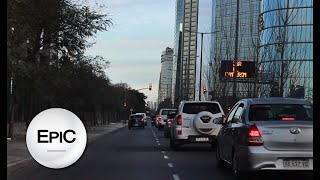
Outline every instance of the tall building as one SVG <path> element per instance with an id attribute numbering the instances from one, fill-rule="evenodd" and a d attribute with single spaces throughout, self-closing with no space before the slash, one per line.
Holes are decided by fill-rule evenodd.
<path id="1" fill-rule="evenodd" d="M 174 74 L 173 87 L 175 106 L 182 100 L 194 100 L 195 98 L 196 69 L 197 43 L 198 18 L 199 0 L 176 0 L 176 14 L 175 37 L 175 56 L 177 56 L 174 61 Z"/>
<path id="2" fill-rule="evenodd" d="M 235 53 L 237 50 L 237 61 L 247 61 L 258 62 L 258 54 L 259 40 L 257 22 L 260 9 L 259 0 L 239 0 L 239 25 L 236 29 L 237 0 L 216 0 L 213 4 L 213 21 L 214 26 L 212 26 L 215 33 L 213 43 L 213 51 L 211 57 L 212 62 L 210 63 L 211 67 L 211 77 L 209 80 L 209 93 L 212 99 L 217 100 L 222 103 L 223 106 L 233 105 L 233 78 L 231 77 L 226 78 L 221 75 L 221 67 L 222 61 L 228 61 L 232 63 L 235 59 Z M 237 98 L 252 97 L 254 96 L 255 84 L 253 78 L 237 78 L 236 85 L 236 89 L 235 93 Z M 236 30 L 238 30 L 238 46 L 236 51 Z"/>
<path id="3" fill-rule="evenodd" d="M 172 87 L 172 83 L 173 61 L 173 49 L 168 47 L 163 51 L 161 57 L 161 69 L 159 82 L 159 86 L 158 97 L 159 103 L 164 100 L 168 98 L 171 100 Z"/>
<path id="4" fill-rule="evenodd" d="M 182 32 L 184 16 L 184 0 L 176 0 L 176 4 L 175 23 L 174 46 L 173 68 L 172 91 L 172 101 L 176 107 L 182 99 L 181 86 L 182 88 L 182 78 L 181 80 L 182 72 L 182 62 L 181 64 L 182 56 L 181 57 L 182 49 Z"/>
<path id="5" fill-rule="evenodd" d="M 272 84 L 261 85 L 259 91 L 259 95 L 264 97 L 273 96 L 305 98 L 311 100 L 313 99 L 313 0 L 262 0 L 260 21 L 261 39 L 261 46 L 260 51 L 261 65 L 260 69 L 263 73 L 265 79 L 269 79 Z"/>

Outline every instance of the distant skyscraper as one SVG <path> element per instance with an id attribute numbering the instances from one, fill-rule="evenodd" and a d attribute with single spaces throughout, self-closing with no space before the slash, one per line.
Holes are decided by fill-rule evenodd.
<path id="1" fill-rule="evenodd" d="M 172 78 L 173 72 L 172 74 L 173 62 L 173 49 L 167 47 L 165 51 L 162 52 L 161 59 L 161 70 L 160 74 L 159 87 L 158 96 L 159 102 L 163 101 L 164 99 L 169 98 L 171 99 L 172 87 Z"/>
<path id="2" fill-rule="evenodd" d="M 179 102 L 180 102 L 182 97 L 181 90 L 182 83 L 181 79 L 182 71 L 182 62 L 181 64 L 182 56 L 181 57 L 182 49 L 182 29 L 184 17 L 184 0 L 176 0 L 176 9 L 175 24 L 174 45 L 173 69 L 172 90 L 172 101 L 176 107 Z"/>
<path id="3" fill-rule="evenodd" d="M 174 89 L 173 89 L 175 97 L 173 99 L 176 105 L 182 100 L 194 100 L 195 96 L 196 70 L 196 60 L 197 38 L 198 22 L 198 18 L 199 0 L 177 0 L 176 11 L 175 48 L 175 56 L 177 56 L 174 63 L 175 67 L 174 68 L 175 72 L 174 76 L 175 80 L 173 80 Z"/>

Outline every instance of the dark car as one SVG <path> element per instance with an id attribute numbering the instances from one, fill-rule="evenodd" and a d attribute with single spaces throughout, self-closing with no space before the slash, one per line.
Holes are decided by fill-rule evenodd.
<path id="1" fill-rule="evenodd" d="M 129 116 L 128 127 L 128 129 L 131 129 L 133 127 L 141 127 L 145 128 L 145 124 L 144 119 L 142 114 L 133 114 Z"/>
<path id="2" fill-rule="evenodd" d="M 156 124 L 156 116 L 154 115 L 150 115 L 151 124 L 154 125 Z"/>
<path id="3" fill-rule="evenodd" d="M 168 118 L 164 126 L 164 135 L 166 138 L 170 138 L 171 126 L 173 119 L 176 115 L 176 113 L 171 113 L 167 115 L 167 119 Z"/>

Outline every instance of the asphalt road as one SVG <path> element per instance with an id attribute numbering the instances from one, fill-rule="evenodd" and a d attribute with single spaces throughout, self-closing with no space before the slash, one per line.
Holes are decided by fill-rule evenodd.
<path id="1" fill-rule="evenodd" d="M 148 127 L 144 129 L 140 128 L 128 130 L 124 128 L 114 133 L 105 135 L 94 142 L 88 145 L 86 150 L 82 157 L 73 165 L 64 169 L 57 170 L 49 169 L 40 165 L 34 161 L 7 171 L 7 179 L 11 180 L 20 179 L 44 180 L 59 179 L 71 179 L 98 180 L 102 179 L 107 180 L 123 180 L 127 179 L 134 180 L 210 180 L 214 179 L 221 180 L 230 180 L 235 179 L 231 174 L 230 169 L 218 169 L 216 166 L 215 153 L 209 145 L 188 145 L 182 146 L 182 149 L 178 151 L 170 151 L 169 146 L 169 140 L 164 138 L 163 131 L 159 131 L 154 127 Z M 289 172 L 279 173 L 281 172 L 267 172 L 253 175 L 251 179 L 263 178 L 275 180 L 276 179 L 288 179 L 292 180 L 297 179 L 304 179 L 302 180 L 312 179 L 312 174 Z"/>

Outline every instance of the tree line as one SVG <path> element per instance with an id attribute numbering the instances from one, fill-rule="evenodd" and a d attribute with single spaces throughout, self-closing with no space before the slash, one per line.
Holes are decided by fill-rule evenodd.
<path id="1" fill-rule="evenodd" d="M 9 125 L 9 136 L 11 136 L 14 122 L 25 122 L 27 127 L 35 115 L 46 109 L 56 107 L 68 109 L 73 112 L 82 120 L 85 125 L 95 125 L 99 123 L 105 123 L 116 120 L 120 120 L 121 113 L 129 111 L 122 106 L 124 101 L 139 110 L 144 110 L 146 98 L 144 94 L 132 89 L 126 84 L 112 84 L 105 72 L 111 62 L 100 56 L 86 56 L 84 53 L 87 48 L 91 46 L 87 39 L 94 36 L 98 31 L 107 31 L 112 25 L 112 21 L 106 13 L 101 13 L 94 9 L 90 6 L 82 4 L 79 0 L 75 1 L 67 0 L 8 0 L 7 41 L 7 110 L 7 122 Z"/>

